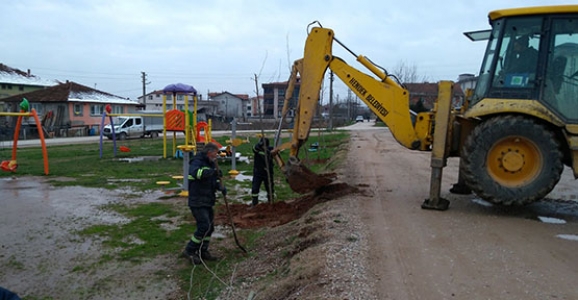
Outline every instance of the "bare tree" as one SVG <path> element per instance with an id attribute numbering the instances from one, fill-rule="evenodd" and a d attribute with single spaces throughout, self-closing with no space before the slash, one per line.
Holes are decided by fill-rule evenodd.
<path id="1" fill-rule="evenodd" d="M 403 83 L 408 83 L 427 82 L 429 78 L 425 75 L 419 75 L 417 66 L 414 64 L 409 64 L 404 61 L 400 61 L 394 68 L 392 74 L 396 76 Z"/>

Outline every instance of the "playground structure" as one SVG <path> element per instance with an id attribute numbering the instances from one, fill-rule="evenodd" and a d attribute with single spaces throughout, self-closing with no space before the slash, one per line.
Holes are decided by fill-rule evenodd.
<path id="1" fill-rule="evenodd" d="M 197 122 L 197 106 L 198 100 L 196 91 L 193 87 L 179 83 L 166 86 L 163 90 L 163 96 L 162 113 L 156 114 L 145 114 L 150 117 L 163 117 L 163 158 L 167 158 L 167 131 L 173 131 L 172 148 L 173 157 L 183 157 L 183 176 L 173 176 L 173 179 L 182 180 L 182 185 L 177 189 L 181 189 L 179 195 L 184 197 L 188 196 L 188 178 L 190 155 L 196 153 L 198 145 L 213 142 L 217 144 L 220 149 L 223 146 L 212 138 L 211 125 L 212 120 Z M 142 114 L 115 114 L 111 113 L 111 106 L 107 105 L 102 115 L 101 128 L 104 128 L 104 121 L 108 115 L 112 131 L 114 153 L 115 157 L 117 152 L 116 135 L 114 131 L 113 117 L 118 116 L 142 116 Z M 177 105 L 176 101 L 177 93 L 184 93 L 184 111 L 176 109 Z M 185 138 L 185 144 L 177 146 L 176 132 L 184 132 Z M 167 111 L 167 94 L 172 94 L 172 109 Z M 193 104 L 192 117 L 189 111 L 189 99 L 188 94 L 193 94 Z M 102 158 L 103 138 L 103 132 L 101 129 L 100 136 L 100 158 Z M 244 142 L 235 139 L 233 135 L 232 150 L 234 156 L 234 150 L 235 144 Z M 167 190 L 166 186 L 170 182 L 164 181 L 158 181 L 157 183 Z M 121 152 L 131 152 L 128 147 L 122 146 L 118 148 Z M 238 174 L 234 167 L 230 174 Z M 235 162 L 233 156 L 232 162 L 234 166 Z"/>
<path id="2" fill-rule="evenodd" d="M 18 166 L 17 161 L 17 145 L 21 126 L 23 117 L 33 117 L 37 126 L 39 137 L 41 144 L 43 157 L 44 167 L 44 174 L 47 175 L 49 174 L 49 170 L 48 157 L 44 135 L 39 118 L 35 109 L 29 110 L 29 104 L 27 99 L 23 97 L 23 100 L 20 104 L 21 112 L 17 113 L 5 112 L 0 112 L 0 116 L 16 116 L 18 117 L 16 125 L 14 130 L 13 141 L 12 153 L 11 160 L 5 160 L 0 163 L 0 168 L 4 171 L 11 172 L 15 172 Z"/>
<path id="3" fill-rule="evenodd" d="M 176 156 L 177 152 L 176 132 L 183 132 L 185 135 L 185 144 L 178 147 L 178 149 L 196 152 L 197 144 L 198 139 L 204 142 L 204 139 L 200 139 L 196 129 L 203 130 L 208 140 L 212 140 L 210 137 L 210 125 L 205 122 L 197 123 L 197 97 L 196 90 L 191 86 L 180 84 L 172 84 L 164 88 L 162 111 L 157 114 L 146 113 L 146 117 L 159 117 L 163 118 L 163 158 L 167 158 L 167 131 L 173 131 L 172 148 L 172 154 Z M 120 116 L 144 116 L 145 114 L 134 113 L 130 114 L 115 114 L 111 113 L 111 108 L 108 104 L 103 113 L 101 123 L 101 128 L 104 128 L 104 121 L 108 116 L 111 126 L 113 139 L 114 155 L 117 153 L 116 136 L 114 129 L 113 117 Z M 185 94 L 184 101 L 184 112 L 177 109 L 176 99 L 177 93 L 182 93 L 193 94 L 193 100 L 194 106 L 192 120 L 189 111 L 189 97 Z M 167 105 L 166 94 L 172 93 L 172 109 L 167 111 Z M 103 132 L 101 129 L 100 136 L 100 156 L 102 159 Z M 127 152 L 131 150 L 127 147 L 123 147 L 123 149 L 117 148 L 123 152 Z"/>

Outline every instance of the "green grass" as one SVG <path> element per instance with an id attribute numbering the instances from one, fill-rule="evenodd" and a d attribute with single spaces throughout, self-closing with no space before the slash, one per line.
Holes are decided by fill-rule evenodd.
<path id="1" fill-rule="evenodd" d="M 162 189 L 155 182 L 163 180 L 171 181 L 170 188 L 181 184 L 170 177 L 174 175 L 182 175 L 183 160 L 172 156 L 172 139 L 168 141 L 167 149 L 168 157 L 163 159 L 163 149 L 162 138 L 119 141 L 116 145 L 129 147 L 131 151 L 114 154 L 112 142 L 106 141 L 100 158 L 99 144 L 76 144 L 61 146 L 48 146 L 50 174 L 46 176 L 53 186 L 79 186 L 105 188 L 113 190 L 121 189 L 125 192 L 124 197 L 139 197 L 141 192 Z M 77 232 L 80 236 L 96 238 L 102 242 L 105 248 L 97 265 L 119 261 L 138 262 L 161 255 L 178 255 L 195 229 L 192 216 L 186 207 L 154 202 L 135 205 L 115 204 L 105 206 L 101 209 L 114 211 L 127 217 L 130 221 L 119 224 L 102 224 L 94 225 Z M 226 254 L 223 260 L 209 264 L 214 274 L 203 268 L 197 267 L 192 275 L 190 265 L 183 261 L 182 267 L 172 271 L 181 279 L 183 291 L 188 291 L 191 275 L 195 276 L 192 282 L 192 299 L 214 299 L 225 286 L 216 277 L 228 282 L 235 264 L 247 258 L 236 249 L 221 249 Z M 301 149 L 299 157 L 303 164 L 315 172 L 328 172 L 340 163 L 339 159 L 335 159 L 335 152 L 349 140 L 349 133 L 345 131 L 323 132 L 311 132 L 309 140 Z M 21 176 L 44 176 L 43 159 L 40 147 L 19 148 L 17 154 L 18 168 L 16 173 L 0 172 L 0 177 Z M 226 179 L 225 183 L 228 188 L 231 201 L 249 201 L 251 196 L 244 191 L 249 190 L 252 182 Z M 242 156 L 250 158 L 249 163 L 236 161 L 236 170 L 247 176 L 252 176 L 252 146 L 258 139 L 252 135 L 249 143 L 240 145 L 236 149 Z M 289 188 L 281 171 L 275 166 L 275 190 L 279 201 L 291 199 L 299 196 Z M 262 230 L 241 230 L 237 233 L 247 249 L 251 249 L 264 233 Z M 11 148 L 0 148 L 0 160 L 9 160 L 11 156 Z M 88 272 L 96 266 L 79 265 L 74 268 L 73 272 Z M 231 170 L 230 160 L 222 160 L 219 164 L 225 174 Z M 128 162 L 122 160 L 143 157 L 154 157 L 157 159 Z M 229 136 L 214 138 L 225 146 Z M 288 150 L 281 151 L 281 156 L 286 162 L 288 155 Z M 309 151 L 310 146 L 315 143 L 319 144 L 317 151 Z M 178 139 L 176 145 L 184 144 L 184 140 Z M 163 226 L 175 221 L 176 226 Z"/>
<path id="2" fill-rule="evenodd" d="M 109 206 L 105 209 L 111 209 L 128 217 L 132 220 L 125 224 L 101 225 L 95 225 L 87 228 L 79 232 L 80 235 L 98 236 L 103 239 L 103 244 L 113 249 L 119 249 L 121 250 L 112 257 L 108 259 L 118 258 L 124 260 L 138 261 L 145 258 L 149 258 L 168 253 L 177 253 L 192 232 L 190 224 L 184 223 L 180 224 L 172 230 L 168 230 L 162 225 L 171 222 L 172 218 L 179 215 L 175 207 L 168 204 L 158 203 L 148 203 L 132 207 L 118 204 Z"/>

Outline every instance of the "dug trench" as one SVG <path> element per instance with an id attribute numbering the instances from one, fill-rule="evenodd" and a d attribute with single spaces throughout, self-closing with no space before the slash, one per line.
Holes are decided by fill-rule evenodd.
<path id="1" fill-rule="evenodd" d="M 299 218 L 317 204 L 336 199 L 346 195 L 359 192 L 358 187 L 353 187 L 345 183 L 334 183 L 321 187 L 311 193 L 292 200 L 285 202 L 262 203 L 254 207 L 243 204 L 229 204 L 228 208 L 236 228 L 250 228 L 273 227 L 285 224 Z M 215 225 L 225 225 L 229 224 L 229 216 L 225 206 L 221 205 L 218 209 L 215 218 Z"/>

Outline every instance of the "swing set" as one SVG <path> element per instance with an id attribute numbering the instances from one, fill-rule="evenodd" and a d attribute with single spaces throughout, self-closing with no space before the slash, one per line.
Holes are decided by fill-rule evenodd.
<path id="1" fill-rule="evenodd" d="M 27 99 L 23 97 L 23 101 L 19 104 L 21 110 L 19 113 L 15 112 L 0 112 L 0 116 L 16 116 L 18 117 L 16 125 L 14 130 L 13 141 L 12 153 L 11 160 L 5 160 L 0 163 L 0 169 L 7 172 L 16 172 L 18 167 L 17 160 L 17 145 L 21 126 L 23 117 L 33 117 L 37 126 L 38 133 L 42 148 L 43 159 L 44 165 L 44 174 L 47 175 L 49 174 L 49 170 L 48 157 L 44 135 L 41 124 L 35 109 L 29 110 L 29 103 Z"/>

